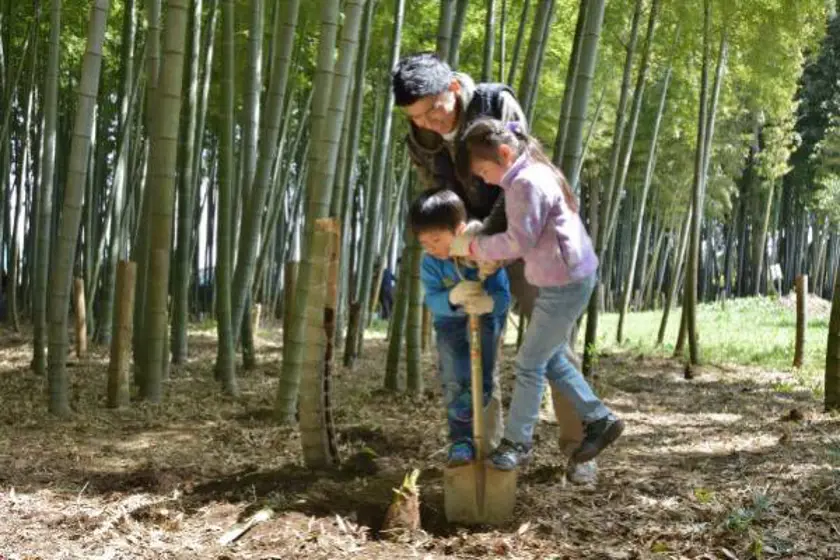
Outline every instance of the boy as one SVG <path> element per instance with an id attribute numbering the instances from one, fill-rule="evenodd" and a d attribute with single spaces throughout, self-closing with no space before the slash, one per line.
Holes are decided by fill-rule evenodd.
<path id="1" fill-rule="evenodd" d="M 447 464 L 453 466 L 469 463 L 475 459 L 475 451 L 472 439 L 472 413 L 470 385 L 470 356 L 468 314 L 480 315 L 480 330 L 485 414 L 488 414 L 488 432 L 492 438 L 494 429 L 491 425 L 500 421 L 501 411 L 497 396 L 491 400 L 498 385 L 495 379 L 495 362 L 498 344 L 510 298 L 508 278 L 504 269 L 499 269 L 481 281 L 476 263 L 450 259 L 449 250 L 453 239 L 470 228 L 466 222 L 466 210 L 460 198 L 452 190 L 439 189 L 424 192 L 413 202 L 409 212 L 410 224 L 425 252 L 421 267 L 421 280 L 425 289 L 425 302 L 433 314 L 439 357 L 439 373 L 443 391 L 449 427 L 450 446 Z"/>

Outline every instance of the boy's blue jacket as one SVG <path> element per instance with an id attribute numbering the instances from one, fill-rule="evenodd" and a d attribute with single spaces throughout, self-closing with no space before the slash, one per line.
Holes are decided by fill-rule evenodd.
<path id="1" fill-rule="evenodd" d="M 421 280 L 425 289 L 425 303 L 435 317 L 467 317 L 462 307 L 453 307 L 449 301 L 450 290 L 461 280 L 454 260 L 450 259 L 443 260 L 424 254 L 421 266 Z M 493 315 L 502 316 L 507 310 L 510 303 L 510 290 L 508 278 L 503 267 L 483 282 L 484 290 L 494 299 L 494 306 Z M 468 268 L 462 265 L 458 269 L 465 280 L 478 280 L 478 268 Z"/>

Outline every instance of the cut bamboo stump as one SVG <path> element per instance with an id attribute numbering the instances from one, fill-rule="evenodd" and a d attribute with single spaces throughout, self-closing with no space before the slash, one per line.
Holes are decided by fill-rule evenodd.
<path id="1" fill-rule="evenodd" d="M 798 275 L 795 280 L 796 292 L 796 325 L 795 348 L 793 367 L 801 368 L 803 364 L 804 351 L 807 320 L 807 308 L 806 304 L 808 279 L 807 275 Z"/>
<path id="2" fill-rule="evenodd" d="M 116 408 L 128 405 L 130 400 L 129 385 L 129 375 L 133 321 L 136 270 L 136 263 L 131 261 L 120 261 L 117 266 L 116 289 L 115 293 L 117 298 L 110 352 L 107 392 L 107 407 Z"/>
<path id="3" fill-rule="evenodd" d="M 331 337 L 326 336 L 325 312 L 328 302 L 328 279 L 331 255 L 337 255 L 337 248 L 332 248 L 339 243 L 337 222 L 333 219 L 323 218 L 315 221 L 310 251 L 310 259 L 312 270 L 312 280 L 306 309 L 302 310 L 305 318 L 305 345 L 303 361 L 303 373 L 299 396 L 299 421 L 304 461 L 309 468 L 321 468 L 339 463 L 331 412 L 330 377 L 327 362 L 328 342 Z"/>
<path id="4" fill-rule="evenodd" d="M 76 348 L 77 357 L 80 359 L 84 358 L 87 352 L 86 306 L 85 302 L 84 279 L 77 276 L 74 280 L 74 298 L 75 320 Z"/>
<path id="5" fill-rule="evenodd" d="M 261 318 L 262 304 L 256 302 L 252 307 L 252 312 L 251 316 L 252 320 L 252 328 L 254 333 L 256 333 L 260 326 Z"/>
<path id="6" fill-rule="evenodd" d="M 423 307 L 421 343 L 421 352 L 425 353 L 430 349 L 431 343 L 431 331 L 432 319 L 430 310 L 426 305 Z"/>

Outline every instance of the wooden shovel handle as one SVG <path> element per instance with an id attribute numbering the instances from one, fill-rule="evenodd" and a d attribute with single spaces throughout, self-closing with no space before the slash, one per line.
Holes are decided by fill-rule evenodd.
<path id="1" fill-rule="evenodd" d="M 484 426 L 483 383 L 480 334 L 480 319 L 478 315 L 469 314 L 470 340 L 471 389 L 473 417 L 473 434 L 476 451 L 476 456 L 479 461 L 483 461 L 485 457 Z"/>

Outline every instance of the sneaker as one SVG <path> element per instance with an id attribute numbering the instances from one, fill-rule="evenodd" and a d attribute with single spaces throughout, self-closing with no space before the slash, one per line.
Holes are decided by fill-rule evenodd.
<path id="1" fill-rule="evenodd" d="M 572 460 L 577 463 L 585 463 L 592 460 L 602 451 L 616 440 L 622 433 L 624 429 L 624 422 L 613 414 L 609 412 L 606 416 L 593 422 L 587 423 L 584 427 L 584 438 L 580 445 L 573 455 Z"/>
<path id="2" fill-rule="evenodd" d="M 573 461 L 569 461 L 566 470 L 566 477 L 572 484 L 581 485 L 591 485 L 596 483 L 597 479 L 597 462 L 594 460 L 582 463 L 577 463 Z"/>
<path id="3" fill-rule="evenodd" d="M 450 467 L 461 466 L 471 463 L 475 458 L 475 450 L 471 441 L 465 439 L 454 442 L 450 447 L 448 453 L 447 466 Z"/>
<path id="4" fill-rule="evenodd" d="M 513 470 L 520 466 L 526 466 L 530 461 L 532 457 L 532 451 L 531 447 L 521 443 L 516 443 L 506 439 L 502 439 L 500 445 L 489 455 L 488 460 L 493 467 L 499 470 L 508 471 Z"/>

